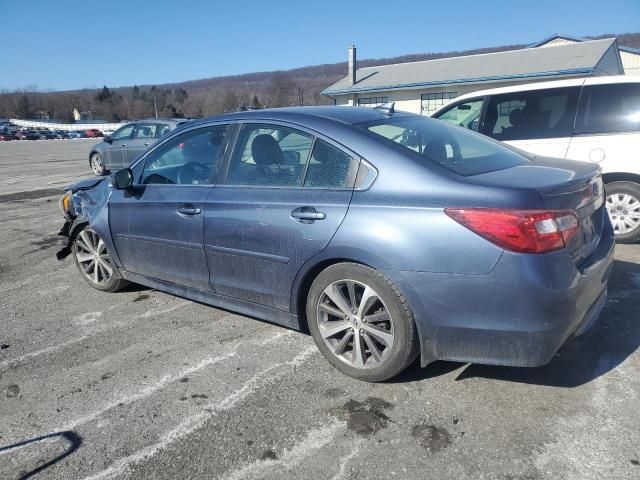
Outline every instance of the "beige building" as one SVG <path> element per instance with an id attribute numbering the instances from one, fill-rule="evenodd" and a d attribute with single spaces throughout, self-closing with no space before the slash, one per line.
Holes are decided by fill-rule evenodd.
<path id="1" fill-rule="evenodd" d="M 322 94 L 332 98 L 337 105 L 353 105 L 374 107 L 392 101 L 397 103 L 395 109 L 429 115 L 455 97 L 478 90 L 540 81 L 603 75 L 624 75 L 627 67 L 622 61 L 620 48 L 615 38 L 585 41 L 556 36 L 523 49 L 492 53 L 361 68 L 357 68 L 355 47 L 349 48 L 349 75 L 324 90 Z M 633 61 L 629 60 L 628 67 L 632 72 L 640 55 L 629 51 Z"/>
<path id="2" fill-rule="evenodd" d="M 640 76 L 640 50 L 618 45 L 618 48 L 625 75 L 631 75 Z M 584 42 L 585 39 L 562 34 L 556 34 L 529 46 L 531 48 L 547 47 Z"/>

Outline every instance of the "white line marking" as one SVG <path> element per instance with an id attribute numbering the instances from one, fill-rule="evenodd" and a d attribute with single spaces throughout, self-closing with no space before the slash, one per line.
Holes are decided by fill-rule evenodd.
<path id="1" fill-rule="evenodd" d="M 305 439 L 288 450 L 284 450 L 278 459 L 259 460 L 242 467 L 224 476 L 225 480 L 240 480 L 248 477 L 259 478 L 264 478 L 263 470 L 271 467 L 275 467 L 288 470 L 298 465 L 307 457 L 313 454 L 313 452 L 320 449 L 330 442 L 335 436 L 338 430 L 345 423 L 334 420 L 332 423 L 310 432 Z"/>
<path id="2" fill-rule="evenodd" d="M 153 456 L 158 452 L 166 448 L 172 443 L 190 434 L 203 426 L 209 418 L 232 408 L 255 391 L 261 382 L 265 383 L 280 376 L 278 375 L 266 376 L 269 372 L 280 367 L 291 366 L 294 370 L 299 366 L 311 355 L 318 350 L 312 345 L 291 360 L 271 366 L 255 375 L 222 401 L 205 406 L 201 412 L 186 419 L 176 427 L 167 433 L 155 444 L 146 447 L 126 457 L 119 459 L 106 469 L 85 478 L 85 480 L 95 480 L 108 478 L 121 477 L 129 470 L 131 466 Z"/>
<path id="3" fill-rule="evenodd" d="M 75 338 L 63 343 L 55 345 L 33 352 L 22 355 L 22 356 L 0 362 L 0 368 L 4 368 L 4 367 L 18 364 L 27 359 L 38 356 L 61 350 L 67 347 L 76 343 L 79 343 L 91 337 L 88 335 L 83 335 L 83 336 Z"/>
<path id="4" fill-rule="evenodd" d="M 339 480 L 343 478 L 345 473 L 346 468 L 349 462 L 359 453 L 360 447 L 360 443 L 357 443 L 350 453 L 343 457 L 339 461 L 339 471 L 329 480 Z"/>
<path id="5" fill-rule="evenodd" d="M 207 358 L 196 365 L 181 371 L 173 375 L 165 375 L 159 381 L 135 394 L 123 397 L 113 401 L 104 406 L 100 409 L 86 416 L 73 421 L 65 425 L 60 429 L 64 431 L 72 430 L 83 424 L 89 423 L 120 404 L 129 404 L 149 396 L 175 381 L 192 374 L 209 366 L 233 357 L 237 354 L 235 350 L 225 355 Z"/>
<path id="6" fill-rule="evenodd" d="M 157 316 L 177 310 L 186 306 L 194 302 L 188 301 L 184 301 L 164 309 L 152 309 L 140 315 L 139 314 L 139 318 L 148 318 Z"/>

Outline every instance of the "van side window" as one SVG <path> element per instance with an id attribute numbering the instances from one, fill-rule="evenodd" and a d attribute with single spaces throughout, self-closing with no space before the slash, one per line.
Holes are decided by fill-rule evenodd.
<path id="1" fill-rule="evenodd" d="M 480 117 L 483 103 L 483 99 L 474 99 L 456 105 L 435 117 L 446 122 L 473 130 L 478 131 Z"/>
<path id="2" fill-rule="evenodd" d="M 568 137 L 572 135 L 578 97 L 579 87 L 570 87 L 544 90 L 526 91 L 492 96 L 487 107 L 482 133 L 486 134 L 498 140 L 519 140 Z"/>
<path id="3" fill-rule="evenodd" d="M 609 85 L 595 85 L 585 86 L 582 95 L 576 125 L 576 134 L 589 134 L 640 131 L 640 84 L 611 84 Z"/>

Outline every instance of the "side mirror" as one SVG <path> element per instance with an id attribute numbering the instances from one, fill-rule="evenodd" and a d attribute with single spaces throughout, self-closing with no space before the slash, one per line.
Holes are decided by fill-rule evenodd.
<path id="1" fill-rule="evenodd" d="M 105 142 L 111 144 L 112 142 L 112 137 L 111 139 L 110 135 L 104 135 L 103 140 Z"/>
<path id="2" fill-rule="evenodd" d="M 130 168 L 125 168 L 114 173 L 111 177 L 111 182 L 114 187 L 119 190 L 126 190 L 132 187 L 133 183 L 133 174 Z"/>

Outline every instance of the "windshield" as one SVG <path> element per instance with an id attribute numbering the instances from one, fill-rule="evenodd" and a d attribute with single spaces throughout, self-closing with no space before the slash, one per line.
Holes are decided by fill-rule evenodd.
<path id="1" fill-rule="evenodd" d="M 527 158 L 495 142 L 480 135 L 461 128 L 451 126 L 444 122 L 438 120 L 422 117 L 404 117 L 396 119 L 389 119 L 363 125 L 367 130 L 397 144 L 401 145 L 417 154 L 426 161 L 437 164 L 463 176 L 470 176 L 513 167 L 530 163 Z"/>

